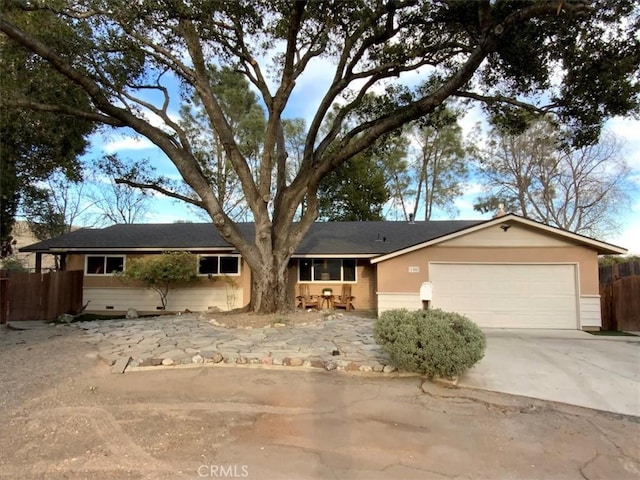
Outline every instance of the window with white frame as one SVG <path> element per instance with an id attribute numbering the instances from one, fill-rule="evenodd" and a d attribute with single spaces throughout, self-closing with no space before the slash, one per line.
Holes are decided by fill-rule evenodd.
<path id="1" fill-rule="evenodd" d="M 198 272 L 199 275 L 240 275 L 240 261 L 241 257 L 238 255 L 199 255 Z"/>
<path id="2" fill-rule="evenodd" d="M 87 255 L 85 258 L 85 275 L 112 275 L 115 273 L 124 271 L 125 260 L 125 256 L 121 255 Z"/>
<path id="3" fill-rule="evenodd" d="M 321 259 L 305 258 L 299 260 L 298 266 L 299 276 L 299 281 L 304 282 L 356 282 L 356 259 Z"/>

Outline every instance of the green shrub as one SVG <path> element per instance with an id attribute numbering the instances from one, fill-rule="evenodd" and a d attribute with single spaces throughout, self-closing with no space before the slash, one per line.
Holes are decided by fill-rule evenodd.
<path id="1" fill-rule="evenodd" d="M 6 257 L 0 264 L 0 270 L 6 270 L 16 272 L 27 272 L 29 271 L 25 266 L 22 260 L 15 257 Z"/>
<path id="2" fill-rule="evenodd" d="M 140 281 L 146 286 L 158 293 L 162 306 L 162 310 L 166 310 L 169 292 L 179 286 L 193 281 L 197 279 L 198 260 L 197 255 L 180 251 L 168 251 L 158 255 L 129 259 L 123 272 L 118 273 L 118 277 L 123 281 L 132 280 Z"/>
<path id="3" fill-rule="evenodd" d="M 486 345 L 485 335 L 476 324 L 461 314 L 434 309 L 413 311 L 403 309 L 384 312 L 374 324 L 374 336 L 376 341 L 390 357 L 391 362 L 397 369 L 424 374 L 430 378 L 437 377 L 450 378 L 459 375 L 483 358 Z"/>

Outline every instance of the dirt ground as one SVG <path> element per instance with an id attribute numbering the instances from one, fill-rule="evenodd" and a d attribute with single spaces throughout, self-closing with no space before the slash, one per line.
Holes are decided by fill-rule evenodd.
<path id="1" fill-rule="evenodd" d="M 640 419 L 512 396 L 426 384 L 418 377 L 377 376 L 241 367 L 173 368 L 114 375 L 95 359 L 90 346 L 80 340 L 82 333 L 71 326 L 44 326 L 28 331 L 0 330 L 0 479 L 171 479 L 226 478 L 275 479 L 445 479 L 637 479 L 640 474 Z"/>

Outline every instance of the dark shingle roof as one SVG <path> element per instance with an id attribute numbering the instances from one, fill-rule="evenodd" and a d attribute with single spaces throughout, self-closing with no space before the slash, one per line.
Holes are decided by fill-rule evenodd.
<path id="1" fill-rule="evenodd" d="M 485 220 L 447 220 L 449 221 L 403 222 L 321 222 L 313 224 L 309 232 L 296 251 L 295 255 L 332 255 L 336 254 L 355 255 L 376 255 L 389 253 L 415 245 L 483 223 Z M 176 224 L 122 224 L 100 229 L 82 229 L 22 248 L 26 252 L 113 250 L 139 249 L 158 250 L 185 249 L 201 250 L 233 247 L 223 240 L 213 225 L 209 223 L 178 223 Z M 239 223 L 238 225 L 245 238 L 251 239 L 254 231 L 254 223 Z"/>
<path id="2" fill-rule="evenodd" d="M 405 222 L 337 222 L 315 223 L 296 251 L 296 255 L 313 254 L 383 254 L 392 252 L 425 242 L 469 227 L 484 222 L 479 220 L 473 221 L 453 220 L 449 221 L 433 221 L 409 223 Z"/>

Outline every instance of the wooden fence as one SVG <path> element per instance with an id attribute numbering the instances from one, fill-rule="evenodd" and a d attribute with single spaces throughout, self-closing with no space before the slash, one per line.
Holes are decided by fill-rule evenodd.
<path id="1" fill-rule="evenodd" d="M 640 262 L 629 262 L 622 264 L 617 264 L 600 268 L 600 283 L 602 330 L 635 331 L 640 331 Z"/>
<path id="2" fill-rule="evenodd" d="M 78 313 L 82 307 L 83 271 L 59 271 L 47 273 L 0 272 L 0 323 L 30 320 L 52 320 L 64 313 Z"/>

